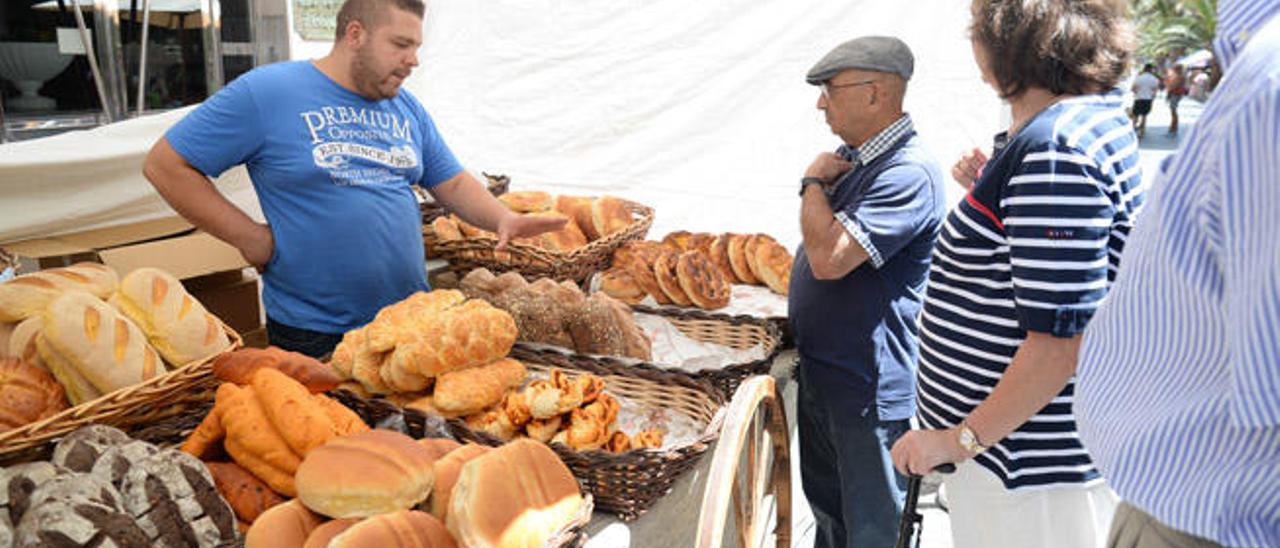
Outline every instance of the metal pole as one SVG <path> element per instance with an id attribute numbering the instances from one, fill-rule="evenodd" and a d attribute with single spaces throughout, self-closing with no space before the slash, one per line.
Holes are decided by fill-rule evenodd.
<path id="1" fill-rule="evenodd" d="M 142 25 L 140 47 L 139 78 L 137 96 L 137 114 L 141 115 L 144 110 L 146 82 L 149 25 L 150 13 L 150 0 L 143 0 L 143 10 Z"/>
<path id="2" fill-rule="evenodd" d="M 0 99 L 0 144 L 7 143 L 10 139 L 8 132 L 5 114 L 2 99 Z M 0 250 L 0 254 L 4 254 L 2 250 Z"/>
<path id="3" fill-rule="evenodd" d="M 219 0 L 203 0 L 201 4 L 203 41 L 206 59 L 205 67 L 208 96 L 212 96 L 222 87 L 224 80 L 221 40 L 221 12 Z"/>
<path id="4" fill-rule="evenodd" d="M 75 18 L 81 39 L 84 46 L 94 80 L 96 89 L 103 111 L 108 123 L 114 121 L 111 111 L 103 81 L 99 68 L 94 48 L 83 17 L 80 0 L 74 0 L 73 5 Z"/>

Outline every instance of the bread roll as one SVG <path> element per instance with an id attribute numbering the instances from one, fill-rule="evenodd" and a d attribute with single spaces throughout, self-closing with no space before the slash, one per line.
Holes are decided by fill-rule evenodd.
<path id="1" fill-rule="evenodd" d="M 20 355 L 12 354 L 10 348 L 10 340 L 18 322 L 0 322 L 0 358 L 11 357 L 20 357 Z"/>
<path id="2" fill-rule="evenodd" d="M 335 519 L 324 523 L 311 532 L 302 548 L 328 548 L 333 539 L 354 525 L 362 521 L 358 518 Z"/>
<path id="3" fill-rule="evenodd" d="M 669 297 L 662 289 L 659 283 L 652 265 L 644 263 L 644 260 L 637 258 L 633 258 L 626 266 L 636 284 L 652 297 L 658 304 L 663 305 L 672 304 L 672 300 Z"/>
<path id="4" fill-rule="evenodd" d="M 90 294 L 78 291 L 69 291 L 60 296 L 49 305 L 43 316 L 44 331 L 37 339 L 37 346 L 42 359 L 62 384 L 72 404 L 78 404 L 123 387 L 133 386 L 165 372 L 164 365 L 148 343 L 141 330 L 105 303 Z"/>
<path id="5" fill-rule="evenodd" d="M 36 340 L 43 331 L 43 315 L 35 315 L 20 322 L 16 325 L 9 339 L 8 356 L 22 359 L 28 363 L 47 370 L 48 368 L 39 354 Z"/>
<path id="6" fill-rule="evenodd" d="M 487 547 L 505 548 L 542 546 L 548 538 L 574 520 L 583 503 L 578 484 L 564 463 L 544 443 L 524 439 L 511 442 L 465 464 L 451 495 L 446 523 L 449 530 L 462 545 L 476 548 Z"/>
<path id="7" fill-rule="evenodd" d="M 430 493 L 433 483 L 432 465 L 434 461 L 430 452 L 407 436 L 388 430 L 373 430 L 333 439 L 310 453 L 298 468 L 295 480 L 299 498 L 309 509 L 333 518 L 367 517 L 412 507 L 426 498 Z"/>
<path id="8" fill-rule="evenodd" d="M 235 462 L 207 462 L 206 465 L 218 491 L 241 521 L 251 524 L 261 515 L 270 508 L 286 501 L 264 483 Z"/>
<path id="9" fill-rule="evenodd" d="M 756 256 L 757 252 L 761 245 L 768 243 L 778 243 L 770 235 L 760 233 L 749 236 L 744 249 L 748 267 L 754 277 L 763 283 L 763 278 L 760 270 L 757 269 Z"/>
<path id="10" fill-rule="evenodd" d="M 295 499 L 273 507 L 265 512 L 254 522 L 245 536 L 245 548 L 274 548 L 303 546 L 312 532 L 323 522 L 323 518 L 307 509 L 299 500 Z"/>
<path id="11" fill-rule="evenodd" d="M 511 191 L 498 196 L 497 199 L 513 211 L 520 213 L 531 213 L 547 211 L 551 209 L 553 205 L 553 201 L 551 195 L 546 192 L 538 191 Z"/>
<path id="12" fill-rule="evenodd" d="M 729 283 L 706 255 L 699 251 L 689 251 L 679 255 L 676 262 L 676 274 L 678 282 L 685 295 L 699 308 L 710 310 L 721 308 L 728 305 L 731 297 L 731 287 Z"/>
<path id="13" fill-rule="evenodd" d="M 0 433 L 52 416 L 65 409 L 67 404 L 62 386 L 46 371 L 17 358 L 2 358 L 0 362 Z"/>
<path id="14" fill-rule="evenodd" d="M 788 250 L 780 244 L 770 239 L 761 243 L 756 248 L 752 258 L 754 268 L 759 274 L 759 278 L 774 292 L 783 295 L 788 295 L 790 276 L 792 265 L 792 257 Z"/>
<path id="15" fill-rule="evenodd" d="M 225 350 L 231 343 L 221 326 L 221 322 L 206 310 L 202 304 L 188 293 L 177 278 L 161 270 L 153 268 L 140 268 L 125 276 L 116 295 L 110 301 L 143 330 L 151 343 L 166 361 L 175 366 L 185 365 Z"/>
<path id="16" fill-rule="evenodd" d="M 601 234 L 596 230 L 592 216 L 592 198 L 575 196 L 561 195 L 556 197 L 554 209 L 573 219 L 590 242 L 600 238 Z"/>
<path id="17" fill-rule="evenodd" d="M 269 367 L 282 372 L 300 383 L 313 393 L 322 393 L 336 388 L 341 381 L 333 369 L 313 358 L 296 352 L 291 352 L 275 347 L 269 347 L 265 349 L 245 348 L 218 356 L 214 361 L 212 367 L 213 375 L 220 380 L 243 385 L 248 384 L 254 372 L 263 367 Z"/>
<path id="18" fill-rule="evenodd" d="M 426 317 L 408 328 L 407 336 L 399 341 L 382 367 L 398 368 L 424 377 L 435 377 L 445 373 L 491 362 L 506 355 L 515 341 L 517 333 L 515 321 L 508 312 L 498 309 L 484 301 L 474 299 L 430 317 Z"/>
<path id="19" fill-rule="evenodd" d="M 701 232 L 697 233 L 693 233 L 690 237 L 687 250 L 694 251 L 699 251 L 709 256 L 712 244 L 717 236 L 713 234 Z"/>
<path id="20" fill-rule="evenodd" d="M 725 277 L 727 281 L 731 284 L 738 282 L 736 275 L 732 267 L 729 255 L 729 244 L 733 234 L 726 233 L 715 237 L 709 245 L 709 249 L 707 253 L 709 258 L 716 267 Z"/>
<path id="21" fill-rule="evenodd" d="M 452 240 L 461 240 L 463 237 L 458 224 L 452 219 L 446 216 L 440 216 L 433 220 L 431 224 L 433 230 L 438 239 L 445 241 Z"/>
<path id="22" fill-rule="evenodd" d="M 600 274 L 600 290 L 618 300 L 630 304 L 637 304 L 641 302 L 647 293 L 639 286 L 626 268 L 616 266 Z"/>
<path id="23" fill-rule="evenodd" d="M 678 260 L 680 252 L 674 251 L 669 251 L 658 258 L 654 265 L 654 274 L 660 288 L 672 302 L 680 306 L 691 306 L 693 303 L 680 286 L 676 270 Z"/>
<path id="24" fill-rule="evenodd" d="M 566 215 L 555 211 L 545 211 L 534 215 L 555 218 L 561 218 L 567 221 L 564 227 L 557 231 L 547 232 L 538 236 L 538 246 L 548 250 L 563 252 L 569 252 L 584 246 L 588 243 L 587 238 L 575 221 Z"/>
<path id="25" fill-rule="evenodd" d="M 606 196 L 595 199 L 592 204 L 592 222 L 596 231 L 602 238 L 624 229 L 632 223 L 632 216 L 624 200 L 610 196 Z"/>
<path id="26" fill-rule="evenodd" d="M 635 323 L 634 314 L 631 309 L 603 293 L 596 292 L 587 300 L 582 312 L 570 320 L 569 325 L 576 349 L 579 353 L 630 357 L 648 361 L 651 357 L 651 349 L 649 340 Z"/>
<path id="27" fill-rule="evenodd" d="M 454 440 L 445 438 L 426 438 L 417 440 L 417 443 L 427 449 L 434 461 L 437 461 L 458 448 L 462 447 L 462 444 Z"/>
<path id="28" fill-rule="evenodd" d="M 420 511 L 403 510 L 366 519 L 348 528 L 334 538 L 329 545 L 332 548 L 457 548 L 457 544 L 441 522 L 431 515 Z"/>
<path id="29" fill-rule="evenodd" d="M 445 455 L 433 464 L 433 470 L 435 482 L 431 496 L 431 513 L 439 519 L 444 522 L 447 517 L 450 497 L 463 465 L 472 460 L 491 451 L 490 447 L 472 443 L 468 443 Z"/>
<path id="30" fill-rule="evenodd" d="M 728 245 L 728 255 L 733 272 L 739 282 L 754 285 L 761 283 L 751 272 L 746 252 L 746 247 L 750 237 L 747 235 L 735 234 L 730 237 Z"/>
<path id="31" fill-rule="evenodd" d="M 462 414 L 470 414 L 498 404 L 506 392 L 523 384 L 527 374 L 525 366 L 519 361 L 507 357 L 483 366 L 445 374 L 440 377 L 435 387 L 433 403 L 435 407 L 447 413 Z"/>
<path id="32" fill-rule="evenodd" d="M 688 250 L 692 233 L 682 230 L 669 233 L 661 240 L 662 244 L 676 251 L 684 251 Z"/>
<path id="33" fill-rule="evenodd" d="M 74 290 L 83 291 L 102 299 L 108 298 L 118 285 L 118 279 L 114 271 L 103 265 L 95 263 L 80 263 L 70 267 L 51 269 L 23 275 L 4 282 L 0 284 L 0 322 L 16 322 L 42 313 L 52 301 L 64 292 Z"/>

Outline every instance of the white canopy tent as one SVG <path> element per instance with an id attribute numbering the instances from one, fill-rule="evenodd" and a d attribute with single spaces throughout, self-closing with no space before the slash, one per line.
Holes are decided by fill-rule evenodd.
<path id="1" fill-rule="evenodd" d="M 906 103 L 922 136 L 945 171 L 964 149 L 987 144 L 1005 116 L 995 94 L 979 79 L 966 35 L 967 5 L 949 0 L 893 1 L 758 0 L 607 2 L 580 0 L 435 0 L 428 6 L 420 66 L 405 86 L 426 104 L 457 156 L 471 169 L 511 175 L 514 189 L 537 188 L 569 193 L 621 195 L 655 206 L 658 214 L 651 236 L 677 230 L 769 232 L 791 246 L 799 242 L 797 183 L 804 168 L 817 153 L 838 146 L 815 107 L 817 91 L 802 80 L 808 67 L 837 43 L 864 34 L 898 35 L 912 47 L 918 60 Z M 83 132 L 0 146 L 0 242 L 135 221 L 169 213 L 139 172 L 146 148 L 182 113 L 165 113 Z M 248 209 L 257 209 L 241 172 L 226 175 L 223 189 Z M 293 59 L 317 58 L 329 50 L 329 43 L 305 42 L 295 35 L 291 46 Z M 953 202 L 961 194 L 958 186 L 948 185 Z"/>

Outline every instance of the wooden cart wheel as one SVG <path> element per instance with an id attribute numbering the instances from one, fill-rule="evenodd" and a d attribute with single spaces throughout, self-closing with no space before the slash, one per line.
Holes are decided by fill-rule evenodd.
<path id="1" fill-rule="evenodd" d="M 740 385 L 729 404 L 721 435 L 713 457 L 701 506 L 696 543 L 696 548 L 721 548 L 724 544 L 731 511 L 738 545 L 745 548 L 762 546 L 767 536 L 766 527 L 770 519 L 766 506 L 770 501 L 774 507 L 774 532 L 777 548 L 790 548 L 791 519 L 791 493 L 788 431 L 783 407 L 773 377 L 762 375 L 749 378 Z"/>

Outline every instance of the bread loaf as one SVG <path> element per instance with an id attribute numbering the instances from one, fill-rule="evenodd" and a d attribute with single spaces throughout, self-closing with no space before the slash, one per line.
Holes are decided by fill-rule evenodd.
<path id="1" fill-rule="evenodd" d="M 636 284 L 652 297 L 660 305 L 669 305 L 673 302 L 660 285 L 654 271 L 653 265 L 647 264 L 642 260 L 637 258 L 629 261 L 626 266 Z"/>
<path id="2" fill-rule="evenodd" d="M 135 441 L 125 433 L 111 426 L 96 424 L 91 424 L 77 429 L 60 440 L 55 446 L 52 457 L 52 463 L 68 470 L 85 473 L 91 472 L 102 454 L 113 447 Z"/>
<path id="3" fill-rule="evenodd" d="M 589 241 L 598 239 L 602 236 L 595 228 L 592 216 L 592 198 L 566 195 L 560 195 L 555 198 L 554 209 L 574 220 Z"/>
<path id="4" fill-rule="evenodd" d="M 755 285 L 760 283 L 758 279 L 752 274 L 746 252 L 746 248 L 750 238 L 748 235 L 735 234 L 730 237 L 728 245 L 728 255 L 731 267 L 737 280 L 742 283 Z"/>
<path id="5" fill-rule="evenodd" d="M 639 304 L 647 294 L 638 284 L 627 269 L 618 265 L 600 274 L 600 290 L 620 301 L 629 304 Z"/>
<path id="6" fill-rule="evenodd" d="M 148 343 L 141 330 L 105 303 L 90 294 L 78 291 L 68 291 L 50 303 L 43 316 L 44 331 L 37 339 L 37 346 L 41 357 L 64 388 L 73 404 L 78 404 L 114 390 L 143 382 L 164 372 L 164 365 Z"/>
<path id="7" fill-rule="evenodd" d="M 469 300 L 463 304 L 446 310 L 411 334 L 411 338 L 398 344 L 388 359 L 385 367 L 400 368 L 425 377 L 434 377 L 450 371 L 459 370 L 490 362 L 507 355 L 516 339 L 516 324 L 510 314 L 480 300 Z"/>
<path id="8" fill-rule="evenodd" d="M 441 522 L 431 515 L 420 511 L 403 510 L 380 515 L 360 521 L 333 538 L 329 546 L 333 548 L 456 548 L 457 544 Z"/>
<path id="9" fill-rule="evenodd" d="M 252 525 L 245 536 L 245 548 L 274 548 L 303 546 L 313 531 L 323 523 L 323 518 L 307 509 L 299 500 L 295 499 L 273 507 L 262 514 Z"/>
<path id="10" fill-rule="evenodd" d="M 119 546 L 153 546 L 151 539 L 132 517 L 119 508 L 91 501 L 54 499 L 30 509 L 16 529 L 15 546 Z"/>
<path id="11" fill-rule="evenodd" d="M 454 440 L 445 438 L 424 438 L 417 440 L 417 443 L 427 449 L 431 456 L 434 462 L 462 446 L 463 445 Z"/>
<path id="12" fill-rule="evenodd" d="M 676 261 L 676 276 L 679 284 L 685 295 L 698 307 L 707 310 L 714 310 L 728 305 L 731 297 L 731 287 L 727 279 L 701 251 L 689 251 L 679 255 Z"/>
<path id="13" fill-rule="evenodd" d="M 471 460 L 489 452 L 491 448 L 473 443 L 467 443 L 442 457 L 433 464 L 433 471 L 435 478 L 435 483 L 431 496 L 431 513 L 443 522 L 447 519 L 449 500 L 454 486 L 461 471 L 462 466 Z"/>
<path id="14" fill-rule="evenodd" d="M 689 306 L 693 304 L 689 297 L 685 294 L 680 285 L 676 270 L 677 263 L 680 252 L 669 251 L 659 256 L 654 265 L 654 274 L 660 288 L 668 297 L 670 301 L 680 306 Z"/>
<path id="15" fill-rule="evenodd" d="M 218 356 L 213 362 L 212 371 L 215 377 L 223 381 L 244 385 L 248 384 L 254 372 L 259 368 L 268 367 L 278 370 L 302 384 L 312 393 L 322 393 L 334 389 L 342 381 L 332 369 L 314 358 L 295 352 L 291 352 L 275 347 L 269 347 L 265 349 L 245 348 Z"/>
<path id="16" fill-rule="evenodd" d="M 175 366 L 181 366 L 223 351 L 231 344 L 219 321 L 207 311 L 202 304 L 188 293 L 177 278 L 161 270 L 153 268 L 140 268 L 125 276 L 116 295 L 110 301 L 142 329 L 151 343 L 166 361 Z"/>
<path id="17" fill-rule="evenodd" d="M 133 463 L 120 484 L 124 508 L 148 535 L 153 546 L 184 546 L 212 548 L 237 539 L 236 519 L 228 504 L 219 495 L 206 467 L 192 456 L 173 450 L 162 450 L 153 455 Z"/>
<path id="18" fill-rule="evenodd" d="M 0 433 L 52 416 L 65 409 L 67 405 L 62 386 L 46 371 L 17 358 L 2 358 L 0 362 Z"/>
<path id="19" fill-rule="evenodd" d="M 229 504 L 231 508 L 240 521 L 251 524 L 265 511 L 285 501 L 268 486 L 242 467 L 233 462 L 207 462 L 206 465 L 219 493 Z"/>
<path id="20" fill-rule="evenodd" d="M 507 357 L 483 366 L 445 374 L 440 377 L 435 387 L 433 403 L 435 407 L 447 413 L 466 414 L 477 412 L 497 404 L 506 392 L 523 384 L 527 374 L 525 366 L 519 361 Z"/>
<path id="21" fill-rule="evenodd" d="M 433 220 L 431 224 L 433 230 L 438 238 L 445 241 L 452 240 L 461 240 L 463 236 L 457 223 L 452 219 L 446 216 L 440 216 Z"/>
<path id="22" fill-rule="evenodd" d="M 334 518 L 367 517 L 412 507 L 429 496 L 433 484 L 432 457 L 430 452 L 407 436 L 388 430 L 372 430 L 333 439 L 310 453 L 298 468 L 295 480 L 299 499 L 313 511 Z"/>
<path id="23" fill-rule="evenodd" d="M 0 284 L 0 322 L 18 322 L 31 316 L 41 314 L 53 300 L 64 292 L 74 290 L 86 292 L 100 299 L 105 299 L 115 291 L 118 284 L 118 278 L 113 270 L 98 263 L 80 263 L 70 267 L 51 269 L 23 275 L 4 282 Z"/>
<path id="24" fill-rule="evenodd" d="M 343 532 L 363 520 L 356 518 L 341 519 L 331 520 L 322 524 L 314 529 L 307 538 L 305 543 L 302 548 L 328 548 L 332 540 Z"/>
<path id="25" fill-rule="evenodd" d="M 749 236 L 745 245 L 744 250 L 748 267 L 754 277 L 763 283 L 763 279 L 760 271 L 757 266 L 756 259 L 757 251 L 763 244 L 770 243 L 776 244 L 777 242 L 770 236 L 766 234 L 755 234 Z"/>
<path id="26" fill-rule="evenodd" d="M 532 213 L 546 211 L 552 209 L 553 201 L 551 195 L 545 192 L 539 191 L 515 191 L 502 194 L 497 197 L 498 200 L 512 210 L 518 213 Z"/>
<path id="27" fill-rule="evenodd" d="M 577 515 L 583 503 L 578 484 L 568 469 L 547 445 L 523 438 L 504 445 L 466 463 L 451 494 L 446 522 L 449 530 L 461 545 L 479 548 L 540 547 L 556 532 L 572 522 Z"/>
<path id="28" fill-rule="evenodd" d="M 48 462 L 39 461 L 11 466 L 0 473 L 0 522 L 7 522 L 16 527 L 28 509 L 31 495 L 39 486 L 57 476 L 63 470 Z"/>
<path id="29" fill-rule="evenodd" d="M 751 258 L 755 271 L 759 273 L 759 278 L 774 292 L 783 295 L 788 295 L 790 276 L 792 265 L 792 258 L 787 249 L 771 239 L 758 244 Z"/>
<path id="30" fill-rule="evenodd" d="M 624 200 L 610 196 L 604 196 L 592 201 L 592 222 L 595 230 L 602 238 L 625 228 L 632 223 L 632 216 Z"/>
<path id="31" fill-rule="evenodd" d="M 729 245 L 733 235 L 726 233 L 715 237 L 709 245 L 708 257 L 729 283 L 732 284 L 738 281 L 730 260 L 729 249 Z"/>
<path id="32" fill-rule="evenodd" d="M 36 340 L 43 331 L 43 320 L 42 315 L 34 315 L 16 324 L 12 333 L 9 338 L 8 355 L 12 357 L 19 358 L 42 369 L 49 370 L 39 354 Z"/>
<path id="33" fill-rule="evenodd" d="M 586 302 L 581 313 L 569 322 L 570 329 L 577 351 L 581 353 L 630 357 L 647 361 L 651 359 L 651 344 L 648 338 L 636 324 L 632 311 L 625 305 L 602 293 L 596 292 Z"/>
<path id="34" fill-rule="evenodd" d="M 11 353 L 10 345 L 10 341 L 18 322 L 0 322 L 0 358 L 11 357 L 21 357 L 20 355 Z"/>

